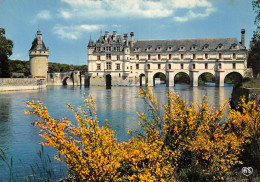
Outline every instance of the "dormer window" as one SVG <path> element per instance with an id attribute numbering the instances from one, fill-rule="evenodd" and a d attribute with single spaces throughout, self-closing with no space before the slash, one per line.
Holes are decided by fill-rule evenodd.
<path id="1" fill-rule="evenodd" d="M 208 50 L 209 49 L 209 45 L 207 44 L 203 46 L 202 49 L 204 50 Z"/>
<path id="2" fill-rule="evenodd" d="M 139 48 L 135 48 L 134 51 L 139 51 L 141 49 Z"/>
<path id="3" fill-rule="evenodd" d="M 159 51 L 161 50 L 161 47 L 157 47 L 156 50 Z"/>
<path id="4" fill-rule="evenodd" d="M 221 44 L 219 44 L 216 49 L 219 50 L 221 50 L 223 47 L 223 45 Z"/>
<path id="5" fill-rule="evenodd" d="M 152 47 L 150 46 L 146 48 L 146 51 L 151 51 L 152 49 Z"/>
<path id="6" fill-rule="evenodd" d="M 196 45 L 192 45 L 190 49 L 192 50 L 196 50 L 197 46 Z"/>
<path id="7" fill-rule="evenodd" d="M 172 47 L 170 45 L 167 49 L 168 51 L 172 50 Z"/>
<path id="8" fill-rule="evenodd" d="M 237 44 L 232 44 L 230 48 L 233 49 L 237 49 Z"/>
<path id="9" fill-rule="evenodd" d="M 181 50 L 185 50 L 185 48 L 186 47 L 182 46 L 178 49 Z"/>

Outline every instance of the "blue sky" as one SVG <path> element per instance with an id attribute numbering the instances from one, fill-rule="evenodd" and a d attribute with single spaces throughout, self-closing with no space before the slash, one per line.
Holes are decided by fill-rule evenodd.
<path id="1" fill-rule="evenodd" d="M 9 58 L 13 59 L 28 60 L 29 58 L 28 51 L 34 38 L 38 28 L 41 30 L 45 44 L 50 50 L 49 62 L 54 62 L 79 65 L 87 64 L 87 44 L 91 35 L 92 40 L 97 40 L 101 33 L 108 31 L 111 33 L 115 30 L 120 34 L 134 32 L 136 40 L 167 39 L 198 38 L 207 38 L 236 37 L 240 42 L 241 36 L 241 29 L 246 29 L 246 46 L 249 47 L 249 42 L 256 27 L 254 23 L 255 14 L 252 9 L 251 0 L 0 0 L 0 27 L 6 28 L 6 37 L 14 41 L 13 55 Z"/>

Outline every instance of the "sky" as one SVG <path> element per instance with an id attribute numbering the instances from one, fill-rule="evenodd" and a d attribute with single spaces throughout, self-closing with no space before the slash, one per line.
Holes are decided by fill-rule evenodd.
<path id="1" fill-rule="evenodd" d="M 87 64 L 87 46 L 90 38 L 95 41 L 106 31 L 112 32 L 115 31 L 119 34 L 134 32 L 135 40 L 170 39 L 201 38 L 213 38 L 236 37 L 240 42 L 241 38 L 241 29 L 246 29 L 246 34 L 245 38 L 247 49 L 256 26 L 254 24 L 255 14 L 252 8 L 251 0 L 0 0 L 0 27 L 5 28 L 6 32 L 6 37 L 14 41 L 13 55 L 9 59 L 29 60 L 29 51 L 38 29 L 42 32 L 45 45 L 49 48 L 49 62 L 53 62 L 80 65 Z"/>

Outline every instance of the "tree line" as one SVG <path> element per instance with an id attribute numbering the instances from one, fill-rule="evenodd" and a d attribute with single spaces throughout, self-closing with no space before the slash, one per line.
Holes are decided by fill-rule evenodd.
<path id="1" fill-rule="evenodd" d="M 6 66 L 5 67 L 5 76 L 1 76 L 4 77 L 10 77 L 12 73 L 24 73 L 25 76 L 29 76 L 30 74 L 30 63 L 29 61 L 15 60 L 11 60 L 9 59 L 4 63 L 8 65 Z M 66 64 L 51 62 L 49 62 L 48 65 L 48 72 L 52 73 L 55 72 L 64 72 L 76 70 L 84 72 L 87 70 L 87 65 L 78 65 Z"/>

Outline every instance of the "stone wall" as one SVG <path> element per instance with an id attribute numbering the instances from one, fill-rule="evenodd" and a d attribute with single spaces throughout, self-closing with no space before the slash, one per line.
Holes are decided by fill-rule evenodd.
<path id="1" fill-rule="evenodd" d="M 34 90 L 47 87 L 46 86 L 46 84 L 44 80 L 37 79 L 35 78 L 0 78 L 0 91 L 8 91 L 25 90 Z"/>

